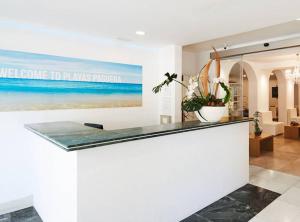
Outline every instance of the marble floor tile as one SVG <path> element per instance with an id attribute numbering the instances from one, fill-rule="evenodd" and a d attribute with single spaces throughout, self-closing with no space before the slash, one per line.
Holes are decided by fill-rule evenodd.
<path id="1" fill-rule="evenodd" d="M 212 221 L 208 219 L 201 216 L 201 215 L 194 214 L 184 220 L 180 222 L 212 222 Z"/>
<path id="2" fill-rule="evenodd" d="M 277 199 L 281 201 L 284 202 L 285 202 L 292 205 L 296 206 L 300 208 L 300 188 L 293 187 L 291 188 Z"/>
<path id="3" fill-rule="evenodd" d="M 297 207 L 293 205 L 277 200 L 276 200 L 268 206 L 262 211 L 258 214 L 256 216 L 257 219 L 262 221 L 269 222 L 289 222 L 295 219 L 300 212 L 300 208 Z"/>
<path id="4" fill-rule="evenodd" d="M 248 184 L 243 187 L 222 198 L 214 203 L 190 216 L 181 222 L 236 222 L 244 222 L 248 221 L 252 218 L 262 210 L 273 201 L 280 196 L 280 194 L 261 188 Z"/>
<path id="5" fill-rule="evenodd" d="M 264 188 L 281 194 L 285 192 L 300 181 L 300 177 L 295 176 L 276 171 L 270 170 L 263 170 L 259 172 L 254 176 L 250 178 L 250 184 L 256 185 L 256 186 Z"/>
<path id="6" fill-rule="evenodd" d="M 266 221 L 261 219 L 256 216 L 249 221 L 250 222 L 268 222 Z"/>
<path id="7" fill-rule="evenodd" d="M 243 203 L 248 205 L 257 212 L 259 212 L 264 208 L 267 206 L 274 200 L 280 196 L 280 194 L 255 186 L 248 184 L 247 185 L 239 189 L 228 195 L 230 197 Z"/>
<path id="8" fill-rule="evenodd" d="M 300 222 L 300 213 L 298 213 L 295 217 L 296 218 L 292 218 L 294 219 L 290 222 Z"/>
<path id="9" fill-rule="evenodd" d="M 300 181 L 300 177 L 293 175 L 278 171 L 273 170 L 263 169 L 255 175 L 255 176 L 268 179 L 279 179 L 281 181 Z"/>
<path id="10" fill-rule="evenodd" d="M 293 186 L 300 189 L 300 182 L 296 184 Z"/>
<path id="11" fill-rule="evenodd" d="M 249 175 L 250 177 L 255 176 L 255 175 L 263 170 L 264 170 L 264 168 L 252 165 L 250 165 L 249 170 Z"/>
<path id="12" fill-rule="evenodd" d="M 212 221 L 244 221 L 248 221 L 258 213 L 248 205 L 228 196 L 227 196 L 198 212 L 195 214 L 205 218 L 206 218 Z"/>
<path id="13" fill-rule="evenodd" d="M 29 208 L 24 209 L 10 213 L 2 215 L 0 215 L 0 222 L 42 222 L 42 221 L 35 209 L 33 207 L 29 207 Z"/>

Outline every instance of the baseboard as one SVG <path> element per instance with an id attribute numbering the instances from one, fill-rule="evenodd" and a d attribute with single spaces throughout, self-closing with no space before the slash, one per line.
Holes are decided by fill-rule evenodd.
<path id="1" fill-rule="evenodd" d="M 33 196 L 31 195 L 29 196 L 15 200 L 8 202 L 4 203 L 0 203 L 0 215 L 12 212 L 26 208 L 33 206 Z"/>

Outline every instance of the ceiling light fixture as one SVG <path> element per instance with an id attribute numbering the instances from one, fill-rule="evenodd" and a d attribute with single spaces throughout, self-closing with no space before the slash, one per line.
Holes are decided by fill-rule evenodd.
<path id="1" fill-rule="evenodd" d="M 146 33 L 143 31 L 136 31 L 136 35 L 144 36 Z"/>
<path id="2" fill-rule="evenodd" d="M 289 71 L 288 73 L 286 69 L 286 75 L 288 79 L 292 80 L 296 83 L 300 83 L 300 66 L 299 53 L 296 54 L 297 58 L 297 61 L 295 66 L 293 70 L 289 70 Z"/>
<path id="3" fill-rule="evenodd" d="M 300 18 L 295 19 L 298 21 L 300 21 Z"/>

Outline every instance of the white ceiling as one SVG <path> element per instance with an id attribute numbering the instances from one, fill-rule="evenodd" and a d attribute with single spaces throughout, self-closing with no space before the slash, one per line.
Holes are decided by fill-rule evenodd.
<path id="1" fill-rule="evenodd" d="M 254 62 L 263 63 L 274 63 L 293 62 L 297 62 L 297 54 L 300 53 L 300 47 L 296 47 L 296 48 L 285 49 L 272 51 L 259 53 L 252 54 L 246 55 L 243 56 L 243 59 Z"/>
<path id="2" fill-rule="evenodd" d="M 300 47 L 295 47 L 297 48 L 293 48 L 264 52 L 246 55 L 243 56 L 243 60 L 253 62 L 257 64 L 260 64 L 260 66 L 266 69 L 280 70 L 281 69 L 289 69 L 294 67 L 300 63 L 300 57 L 296 57 L 298 56 L 296 55 L 300 53 Z"/>
<path id="3" fill-rule="evenodd" d="M 246 45 L 256 44 L 267 41 L 268 42 L 286 39 L 300 37 L 300 21 L 293 20 L 293 21 L 272 26 L 264 28 L 238 34 L 210 40 L 198 43 L 185 46 L 183 50 L 188 51 L 199 52 L 205 50 L 211 50 L 212 45 L 217 48 L 222 48 L 226 45 L 228 49 L 239 47 Z"/>
<path id="4" fill-rule="evenodd" d="M 0 19 L 6 19 L 21 22 L 27 22 L 48 27 L 84 33 L 103 38 L 125 39 L 137 43 L 159 46 L 167 44 L 174 44 L 185 45 L 236 34 L 291 21 L 300 17 L 300 0 L 294 0 L 188 0 L 88 0 L 0 0 L 0 6 L 1 10 Z M 134 32 L 138 30 L 142 30 L 146 32 L 146 36 L 136 36 Z"/>

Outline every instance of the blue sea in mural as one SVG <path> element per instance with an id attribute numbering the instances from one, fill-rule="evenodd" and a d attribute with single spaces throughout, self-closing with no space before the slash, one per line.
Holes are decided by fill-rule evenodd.
<path id="1" fill-rule="evenodd" d="M 42 110 L 61 109 L 76 109 L 120 107 L 129 107 L 140 106 L 142 103 L 142 84 L 116 83 L 92 82 L 69 81 L 53 80 L 21 79 L 0 78 L 0 111 Z"/>
<path id="2" fill-rule="evenodd" d="M 124 94 L 128 95 L 133 94 L 142 94 L 142 84 L 116 83 L 92 82 L 68 81 L 56 80 L 48 80 L 26 79 L 0 78 L 0 92 L 12 93 L 16 92 L 17 93 L 23 92 L 21 93 L 52 94 L 97 94 L 101 95 L 114 94 Z"/>

